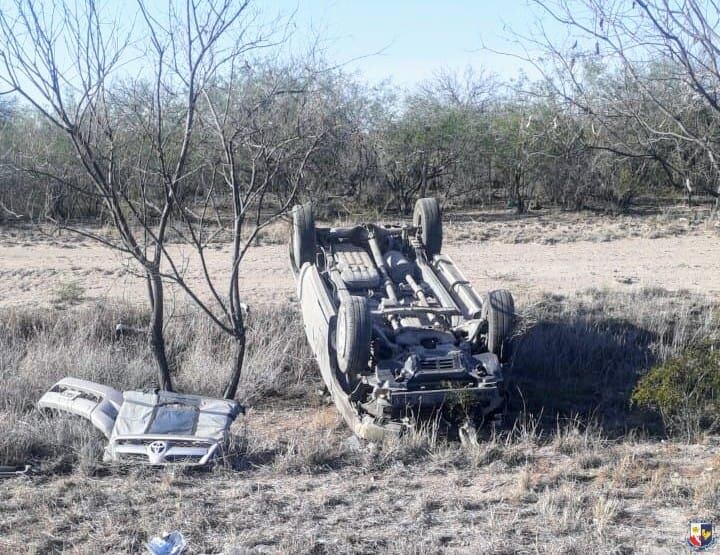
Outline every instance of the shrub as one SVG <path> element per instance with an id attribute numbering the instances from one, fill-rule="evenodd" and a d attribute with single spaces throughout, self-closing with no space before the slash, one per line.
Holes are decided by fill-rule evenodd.
<path id="1" fill-rule="evenodd" d="M 58 284 L 54 291 L 54 296 L 51 301 L 56 307 L 61 308 L 68 306 L 73 306 L 81 303 L 85 297 L 85 290 L 83 286 L 76 281 L 67 281 Z"/>
<path id="2" fill-rule="evenodd" d="M 661 289 L 643 289 L 632 291 L 589 290 L 572 296 L 547 295 L 538 302 L 521 309 L 509 380 L 509 388 L 514 406 L 535 415 L 543 414 L 544 425 L 555 426 L 557 416 L 565 418 L 578 416 L 585 420 L 596 421 L 608 434 L 623 433 L 638 426 L 649 431 L 662 431 L 662 422 L 653 413 L 633 409 L 631 398 L 636 384 L 650 369 L 672 357 L 680 355 L 688 345 L 707 340 L 718 343 L 720 339 L 720 312 L 710 300 L 685 292 L 672 292 Z"/>
<path id="3" fill-rule="evenodd" d="M 633 402 L 640 406 L 659 412 L 667 430 L 672 433 L 682 433 L 690 439 L 704 432 L 711 432 L 717 429 L 720 422 L 720 350 L 716 344 L 705 342 L 690 347 L 682 353 L 652 368 L 637 384 L 632 395 Z"/>

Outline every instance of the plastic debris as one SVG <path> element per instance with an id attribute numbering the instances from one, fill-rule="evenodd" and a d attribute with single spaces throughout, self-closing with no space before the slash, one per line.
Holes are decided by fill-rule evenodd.
<path id="1" fill-rule="evenodd" d="M 187 543 L 182 533 L 178 531 L 174 531 L 161 537 L 156 537 L 150 540 L 146 545 L 148 550 L 151 555 L 179 555 L 183 553 L 187 547 Z"/>

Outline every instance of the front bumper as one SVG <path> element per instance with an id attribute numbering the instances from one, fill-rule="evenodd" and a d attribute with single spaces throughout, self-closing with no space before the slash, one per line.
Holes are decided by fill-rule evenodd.
<path id="1" fill-rule="evenodd" d="M 109 439 L 119 410 L 123 402 L 122 393 L 110 387 L 85 380 L 67 377 L 59 381 L 46 393 L 42 396 L 37 405 L 40 410 L 68 412 L 87 419 Z"/>
<path id="2" fill-rule="evenodd" d="M 389 390 L 387 397 L 393 411 L 409 408 L 415 408 L 420 410 L 427 409 L 447 408 L 460 405 L 477 409 L 486 409 L 491 410 L 502 407 L 503 399 L 501 388 L 496 384 L 489 386 L 484 386 L 464 388 L 431 389 L 417 390 Z"/>
<path id="3" fill-rule="evenodd" d="M 153 465 L 169 465 L 176 464 L 186 466 L 204 466 L 222 454 L 221 442 L 213 438 L 200 438 L 193 436 L 167 435 L 120 435 L 112 439 L 105 450 L 105 460 L 120 463 L 126 462 Z"/>

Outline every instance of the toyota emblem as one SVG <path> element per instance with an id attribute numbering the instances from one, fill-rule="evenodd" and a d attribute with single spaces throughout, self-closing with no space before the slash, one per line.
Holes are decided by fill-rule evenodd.
<path id="1" fill-rule="evenodd" d="M 163 441 L 154 441 L 149 444 L 148 448 L 150 453 L 154 455 L 160 455 L 166 451 L 167 447 L 167 442 Z"/>

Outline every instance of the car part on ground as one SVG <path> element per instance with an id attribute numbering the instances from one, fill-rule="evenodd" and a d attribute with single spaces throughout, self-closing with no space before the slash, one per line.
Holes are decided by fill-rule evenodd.
<path id="1" fill-rule="evenodd" d="M 85 417 L 110 440 L 105 449 L 104 459 L 109 462 L 134 462 L 155 465 L 181 464 L 192 466 L 201 466 L 212 462 L 224 452 L 230 425 L 243 410 L 237 401 L 153 390 L 149 391 L 127 391 L 122 393 L 112 388 L 87 381 L 73 378 L 65 378 L 53 386 L 38 402 L 38 408 L 44 411 L 61 411 Z"/>
<path id="2" fill-rule="evenodd" d="M 9 478 L 23 476 L 27 475 L 31 468 L 31 465 L 20 465 L 10 466 L 0 465 L 0 478 Z"/>
<path id="3" fill-rule="evenodd" d="M 175 531 L 160 537 L 154 537 L 146 544 L 146 548 L 151 555 L 181 555 L 187 548 L 187 542 L 180 531 Z"/>
<path id="4" fill-rule="evenodd" d="M 362 438 L 377 439 L 388 433 L 397 433 L 432 415 L 455 431 L 461 440 L 487 421 L 497 421 L 505 410 L 506 398 L 503 382 L 503 363 L 508 361 L 514 314 L 513 297 L 505 290 L 492 291 L 481 298 L 449 257 L 441 254 L 442 240 L 441 211 L 436 199 L 428 198 L 416 202 L 412 225 L 387 225 L 365 224 L 347 228 L 316 228 L 310 203 L 294 207 L 290 251 L 291 266 L 296 279 L 306 334 L 329 392 L 348 425 Z"/>
<path id="5" fill-rule="evenodd" d="M 83 380 L 68 377 L 58 382 L 46 393 L 42 397 L 38 403 L 40 409 L 68 412 L 87 419 L 109 439 L 118 414 L 123 401 L 122 393 L 110 387 Z"/>

